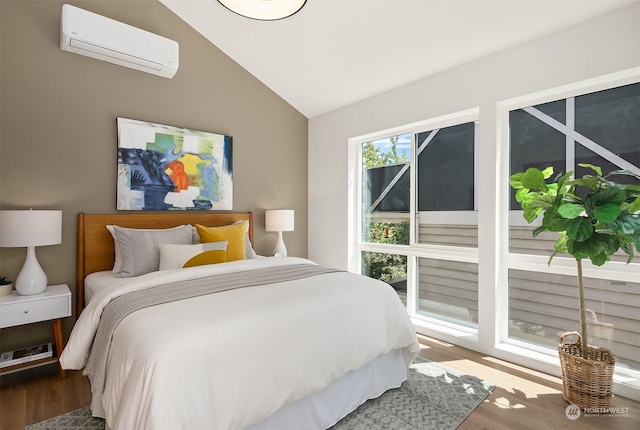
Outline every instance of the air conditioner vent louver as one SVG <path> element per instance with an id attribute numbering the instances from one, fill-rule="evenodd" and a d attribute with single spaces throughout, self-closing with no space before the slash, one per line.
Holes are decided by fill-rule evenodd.
<path id="1" fill-rule="evenodd" d="M 79 40 L 71 39 L 69 45 L 75 49 L 97 54 L 117 60 L 123 61 L 134 64 L 154 70 L 159 71 L 163 68 L 162 64 L 157 63 L 150 61 L 121 52 L 102 47 Z"/>

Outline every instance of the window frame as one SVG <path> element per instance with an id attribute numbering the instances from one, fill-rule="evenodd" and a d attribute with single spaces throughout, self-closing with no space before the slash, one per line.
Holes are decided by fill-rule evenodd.
<path id="1" fill-rule="evenodd" d="M 544 256 L 511 252 L 509 246 L 510 234 L 509 229 L 511 225 L 527 225 L 520 210 L 510 210 L 510 190 L 507 184 L 510 176 L 509 156 L 510 152 L 509 125 L 509 113 L 514 110 L 560 100 L 570 99 L 579 96 L 631 84 L 640 83 L 640 67 L 615 73 L 502 101 L 497 104 L 498 144 L 501 155 L 498 190 L 499 206 L 497 217 L 499 229 L 497 235 L 499 239 L 498 289 L 497 330 L 496 347 L 512 351 L 528 350 L 557 359 L 557 350 L 509 338 L 508 316 L 509 312 L 509 296 L 508 273 L 509 269 L 577 276 L 575 259 L 560 254 L 554 257 L 552 265 L 548 265 L 549 256 Z M 588 260 L 583 260 L 583 278 L 589 278 L 628 282 L 637 282 L 640 271 L 640 264 L 609 261 L 602 267 L 593 266 Z M 627 386 L 617 385 L 616 392 L 634 398 L 640 395 L 640 382 Z M 621 377 L 627 376 L 640 381 L 640 370 L 631 370 L 616 366 L 614 381 L 619 383 Z M 574 150 L 567 148 L 567 170 L 575 170 L 574 166 L 569 166 L 569 159 L 575 157 L 575 143 Z"/>
<path id="2" fill-rule="evenodd" d="M 377 252 L 403 255 L 407 257 L 407 310 L 410 316 L 415 321 L 470 335 L 477 339 L 477 329 L 471 328 L 422 315 L 417 312 L 417 279 L 418 258 L 425 258 L 478 264 L 478 248 L 427 244 L 419 243 L 416 235 L 418 226 L 416 221 L 420 215 L 417 210 L 416 177 L 417 154 L 415 150 L 417 133 L 424 132 L 471 122 L 475 123 L 474 150 L 477 155 L 478 147 L 479 107 L 467 110 L 381 131 L 360 136 L 349 139 L 349 177 L 352 184 L 349 191 L 351 204 L 349 206 L 350 213 L 348 254 L 349 258 L 348 270 L 362 274 L 361 252 Z M 407 245 L 369 243 L 362 240 L 361 227 L 363 221 L 362 212 L 363 163 L 362 146 L 365 142 L 381 139 L 402 134 L 411 134 L 411 151 L 409 172 L 410 178 L 410 210 L 409 217 L 410 221 L 409 244 Z M 478 186 L 478 165 L 477 158 L 474 154 L 475 173 L 474 210 L 477 210 Z"/>

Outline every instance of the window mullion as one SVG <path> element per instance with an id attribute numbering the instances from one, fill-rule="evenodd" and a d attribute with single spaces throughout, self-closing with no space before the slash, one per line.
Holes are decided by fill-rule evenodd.
<path id="1" fill-rule="evenodd" d="M 417 191 L 416 187 L 417 181 L 416 174 L 417 176 L 417 147 L 416 134 L 411 132 L 411 137 L 410 166 L 409 170 L 410 178 L 410 188 L 409 192 L 410 200 L 409 204 L 410 212 L 410 236 L 409 245 L 414 246 L 417 242 L 418 223 L 417 196 Z M 416 285 L 408 284 L 408 288 L 412 289 L 416 288 Z"/>

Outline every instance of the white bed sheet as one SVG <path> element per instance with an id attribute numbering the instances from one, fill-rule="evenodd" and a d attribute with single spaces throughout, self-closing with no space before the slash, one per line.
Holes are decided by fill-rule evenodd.
<path id="1" fill-rule="evenodd" d="M 113 288 L 114 284 L 128 282 L 128 278 L 116 278 L 114 273 L 110 271 L 103 271 L 99 272 L 96 272 L 89 275 L 85 278 L 84 285 L 84 293 L 85 307 L 89 303 L 94 295 L 98 292 L 104 289 Z"/>
<path id="2" fill-rule="evenodd" d="M 350 372 L 391 351 L 400 350 L 406 367 L 419 351 L 414 329 L 404 307 L 392 288 L 382 282 L 341 271 L 296 281 L 241 289 L 174 302 L 141 310 L 124 318 L 114 333 L 104 395 L 94 397 L 94 413 L 102 404 L 107 424 L 111 429 L 150 428 L 244 428 L 262 421 L 283 407 L 319 391 Z M 307 260 L 288 257 L 250 260 L 173 271 L 157 272 L 95 290 L 89 304 L 80 317 L 61 358 L 61 365 L 68 369 L 82 369 L 103 308 L 112 297 L 158 284 L 213 274 L 290 264 L 314 264 Z"/>

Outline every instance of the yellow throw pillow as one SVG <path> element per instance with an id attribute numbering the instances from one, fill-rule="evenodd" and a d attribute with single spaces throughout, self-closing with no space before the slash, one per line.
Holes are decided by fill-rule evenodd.
<path id="1" fill-rule="evenodd" d="M 244 223 L 240 223 L 219 227 L 208 227 L 196 224 L 196 228 L 199 235 L 201 243 L 217 242 L 222 241 L 227 241 L 228 243 L 226 251 L 226 261 L 233 261 L 246 259 L 246 250 L 245 241 L 246 227 Z"/>
<path id="2" fill-rule="evenodd" d="M 211 250 L 198 254 L 190 259 L 185 263 L 183 267 L 185 268 L 204 265 L 222 263 L 227 262 L 226 251 L 222 250 Z"/>

